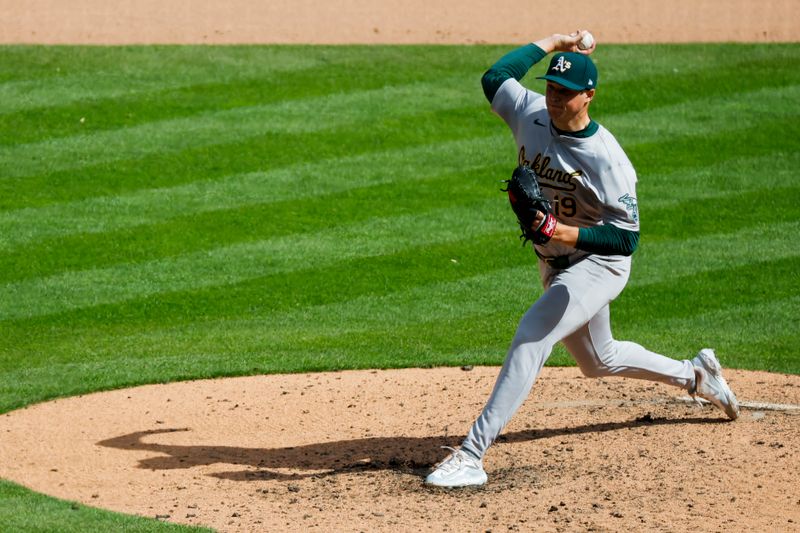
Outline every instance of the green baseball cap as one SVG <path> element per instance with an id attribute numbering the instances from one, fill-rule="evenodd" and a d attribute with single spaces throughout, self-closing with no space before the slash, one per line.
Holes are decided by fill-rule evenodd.
<path id="1" fill-rule="evenodd" d="M 564 52 L 553 55 L 546 75 L 536 78 L 548 80 L 573 90 L 579 91 L 587 89 L 592 89 L 596 87 L 598 80 L 597 68 L 588 55 L 572 52 Z"/>

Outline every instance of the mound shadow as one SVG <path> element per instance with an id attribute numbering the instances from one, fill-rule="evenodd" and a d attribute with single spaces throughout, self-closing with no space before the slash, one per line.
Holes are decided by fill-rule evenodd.
<path id="1" fill-rule="evenodd" d="M 243 466 L 250 469 L 210 474 L 215 477 L 237 481 L 248 481 L 270 479 L 296 480 L 311 477 L 322 477 L 362 471 L 391 470 L 404 473 L 421 473 L 443 458 L 442 446 L 458 446 L 462 437 L 446 436 L 410 437 L 406 436 L 370 437 L 274 448 L 252 448 L 198 444 L 194 445 L 180 445 L 145 442 L 151 437 L 162 434 L 191 431 L 191 428 L 167 428 L 137 431 L 98 442 L 99 446 L 137 452 L 148 451 L 157 455 L 139 461 L 138 468 L 154 470 L 170 470 L 224 464 Z M 588 433 L 601 433 L 641 427 L 720 423 L 727 422 L 720 419 L 700 418 L 652 418 L 648 416 L 628 421 L 595 423 L 569 427 L 536 429 L 505 433 L 498 438 L 497 444 L 517 443 Z"/>

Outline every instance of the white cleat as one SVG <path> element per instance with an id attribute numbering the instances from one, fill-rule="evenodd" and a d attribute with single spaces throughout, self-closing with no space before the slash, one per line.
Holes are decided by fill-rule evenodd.
<path id="1" fill-rule="evenodd" d="M 712 349 L 705 348 L 701 350 L 691 362 L 695 368 L 696 383 L 694 391 L 690 393 L 697 401 L 697 396 L 707 400 L 720 409 L 733 421 L 739 417 L 739 404 L 735 396 L 722 375 L 722 368 Z"/>
<path id="2" fill-rule="evenodd" d="M 451 450 L 451 454 L 436 466 L 435 470 L 428 475 L 425 480 L 426 484 L 442 487 L 451 487 L 479 486 L 486 483 L 488 478 L 483 468 L 482 461 L 474 458 L 461 450 L 445 446 L 443 448 Z"/>

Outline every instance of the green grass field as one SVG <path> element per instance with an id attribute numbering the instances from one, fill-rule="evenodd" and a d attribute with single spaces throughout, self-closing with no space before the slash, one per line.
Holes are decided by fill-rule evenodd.
<path id="1" fill-rule="evenodd" d="M 512 46 L 214 47 L 6 47 L 0 47 L 0 376 L 0 413 L 52 398 L 146 383 L 258 373 L 500 363 L 520 315 L 540 292 L 533 254 L 518 243 L 516 222 L 500 186 L 515 164 L 515 149 L 509 130 L 490 110 L 478 83 L 482 72 Z M 601 77 L 591 116 L 614 132 L 638 170 L 642 236 L 629 286 L 612 307 L 616 335 L 681 359 L 713 345 L 725 366 L 800 374 L 800 253 L 794 237 L 800 233 L 800 45 L 732 45 L 604 46 L 594 54 Z M 162 531 L 184 529 L 53 500 L 0 480 L 0 531 Z M 523 81 L 541 92 L 540 64 Z M 572 364 L 559 347 L 548 364 Z"/>

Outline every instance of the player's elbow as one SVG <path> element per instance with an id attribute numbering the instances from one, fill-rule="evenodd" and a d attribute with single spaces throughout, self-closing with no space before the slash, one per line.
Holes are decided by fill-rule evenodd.
<path id="1" fill-rule="evenodd" d="M 621 235 L 620 244 L 621 254 L 625 256 L 631 256 L 635 252 L 638 247 L 639 239 L 640 235 L 638 231 L 626 231 Z"/>
<path id="2" fill-rule="evenodd" d="M 485 96 L 489 103 L 491 103 L 501 84 L 507 77 L 505 77 L 499 72 L 491 68 L 483 74 L 481 81 L 481 85 Z"/>
<path id="3" fill-rule="evenodd" d="M 620 255 L 629 256 L 633 255 L 633 254 L 639 246 L 639 231 L 623 231 L 618 234 L 618 243 Z"/>

